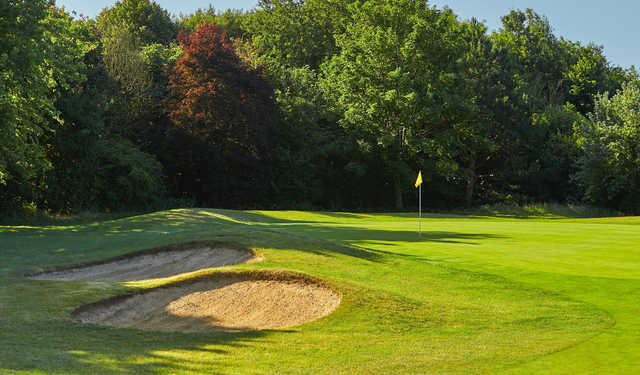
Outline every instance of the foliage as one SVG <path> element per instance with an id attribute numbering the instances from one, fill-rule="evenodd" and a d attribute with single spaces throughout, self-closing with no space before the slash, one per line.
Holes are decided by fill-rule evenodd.
<path id="1" fill-rule="evenodd" d="M 324 60 L 334 55 L 339 51 L 334 38 L 334 34 L 343 33 L 349 15 L 348 6 L 353 0 L 344 1 L 326 0 L 308 0 L 304 1 L 290 0 L 261 0 L 258 4 L 258 8 L 248 15 L 245 24 L 247 35 L 259 53 L 285 66 L 300 67 L 308 66 L 312 69 L 317 69 Z"/>
<path id="2" fill-rule="evenodd" d="M 182 49 L 175 43 L 165 45 L 156 43 L 143 47 L 140 52 L 140 56 L 150 75 L 150 79 L 151 85 L 150 90 L 150 96 L 154 99 L 152 105 L 161 106 L 161 100 L 166 97 L 169 91 L 168 86 L 168 82 L 167 71 L 174 66 L 177 60 L 182 54 Z M 160 111 L 159 107 L 157 110 Z"/>
<path id="3" fill-rule="evenodd" d="M 584 199 L 611 207 L 634 206 L 632 163 L 609 149 L 628 136 L 602 124 L 594 103 L 612 97 L 626 82 L 638 80 L 638 72 L 610 64 L 601 46 L 571 42 L 555 34 L 548 19 L 530 9 L 513 11 L 503 17 L 503 27 L 489 36 L 486 26 L 476 20 L 460 21 L 450 9 L 439 10 L 424 0 L 263 0 L 252 11 L 216 10 L 213 6 L 174 18 L 153 0 L 122 0 L 103 10 L 96 19 L 74 19 L 48 0 L 0 2 L 0 114 L 0 211 L 19 210 L 21 206 L 69 212 L 89 208 L 116 210 L 116 198 L 85 194 L 106 178 L 131 182 L 146 174 L 141 202 L 150 205 L 167 190 L 169 198 L 201 205 L 233 207 L 390 209 L 418 204 L 412 184 L 418 169 L 423 170 L 425 203 L 439 209 L 488 203 L 545 201 L 572 202 Z M 630 147 L 615 146 L 620 155 L 634 155 Z M 120 160 L 108 150 L 111 146 L 129 157 Z M 132 202 L 127 188 L 122 188 L 123 200 Z M 163 165 L 160 173 L 153 158 Z"/>
<path id="4" fill-rule="evenodd" d="M 195 32 L 186 36 L 182 31 L 178 39 L 185 54 L 178 59 L 169 76 L 170 95 L 167 101 L 169 116 L 178 128 L 183 129 L 191 136 L 201 140 L 213 147 L 223 165 L 218 166 L 216 174 L 210 169 L 203 169 L 199 171 L 217 180 L 216 184 L 224 186 L 223 179 L 234 182 L 226 185 L 225 193 L 210 199 L 218 204 L 230 204 L 231 200 L 222 200 L 223 195 L 248 193 L 257 186 L 265 186 L 261 180 L 269 174 L 270 145 L 275 117 L 274 91 L 262 76 L 260 69 L 254 69 L 237 55 L 225 32 L 213 25 L 204 24 Z M 207 155 L 208 160 L 216 160 Z"/>
<path id="5" fill-rule="evenodd" d="M 536 13 L 531 8 L 524 11 L 512 11 L 502 18 L 503 28 L 493 36 L 497 44 L 504 46 L 509 50 L 518 65 L 517 78 L 519 82 L 519 92 L 531 113 L 548 105 L 562 105 L 568 89 L 563 72 L 567 70 L 570 62 L 568 52 L 564 45 L 564 40 L 558 38 L 553 34 L 551 25 L 546 17 Z"/>
<path id="6" fill-rule="evenodd" d="M 580 143 L 584 153 L 578 160 L 579 170 L 574 176 L 584 192 L 585 198 L 591 203 L 605 206 L 620 210 L 624 212 L 640 213 L 640 150 L 638 146 L 640 142 L 640 83 L 636 81 L 631 81 L 623 85 L 623 89 L 617 94 L 611 97 L 607 93 L 598 96 L 592 113 L 579 129 Z"/>
<path id="7" fill-rule="evenodd" d="M 65 123 L 46 139 L 48 145 L 47 156 L 54 166 L 44 177 L 45 190 L 39 201 L 40 207 L 58 212 L 76 212 L 81 210 L 108 211 L 137 210 L 156 206 L 163 194 L 161 166 L 149 155 L 143 153 L 126 140 L 109 137 L 103 125 L 106 109 L 105 100 L 109 85 L 109 75 L 103 68 L 103 46 L 92 21 L 85 20 L 71 21 L 68 28 L 74 32 L 75 40 L 82 42 L 82 53 L 76 56 L 77 61 L 68 61 L 66 67 L 75 66 L 79 75 L 85 77 L 82 86 L 64 86 L 55 105 Z"/>
<path id="8" fill-rule="evenodd" d="M 275 199 L 278 205 L 300 208 L 357 206 L 363 203 L 359 199 L 347 198 L 354 183 L 354 175 L 348 171 L 347 166 L 357 158 L 357 147 L 355 141 L 346 134 L 336 121 L 337 116 L 330 109 L 323 96 L 318 75 L 308 67 L 299 68 L 285 67 L 272 62 L 266 72 L 270 81 L 274 85 L 280 120 L 278 124 L 274 153 L 275 161 L 274 179 Z M 360 186 L 359 191 L 363 194 L 367 187 Z"/>
<path id="9" fill-rule="evenodd" d="M 70 164 L 61 162 L 55 172 L 50 174 L 48 182 L 50 186 L 47 196 L 48 201 L 42 206 L 57 212 L 76 212 L 84 210 L 114 212 L 129 210 L 142 210 L 160 206 L 160 202 L 164 195 L 164 188 L 162 182 L 162 167 L 154 157 L 140 151 L 131 143 L 122 139 L 95 139 L 90 145 L 91 149 L 87 150 L 79 147 L 74 150 L 67 150 L 67 157 L 73 158 Z"/>
<path id="10" fill-rule="evenodd" d="M 1 2 L 0 11 L 3 15 L 0 21 L 0 32 L 3 36 L 0 40 L 0 189 L 4 189 L 8 180 L 24 181 L 32 178 L 42 171 L 49 167 L 37 139 L 45 129 L 47 116 L 56 116 L 49 97 L 47 76 L 38 69 L 43 63 L 45 57 L 42 50 L 44 35 L 43 21 L 47 15 L 47 8 L 52 3 L 43 1 L 19 2 Z"/>
<path id="11" fill-rule="evenodd" d="M 438 151 L 440 144 L 434 143 L 435 135 L 451 126 L 454 118 L 459 115 L 454 98 L 455 69 L 452 65 L 459 53 L 456 41 L 460 37 L 455 17 L 450 11 L 441 12 L 427 7 L 425 2 L 409 0 L 397 1 L 377 0 L 351 6 L 354 22 L 348 25 L 345 33 L 337 37 L 337 43 L 342 51 L 323 66 L 324 84 L 328 99 L 334 101 L 337 111 L 344 115 L 340 123 L 358 139 L 364 151 L 377 154 L 383 161 L 395 188 L 396 208 L 403 208 L 402 194 L 412 175 L 408 157 L 421 153 L 426 154 Z"/>
<path id="12" fill-rule="evenodd" d="M 508 50 L 494 44 L 486 33 L 486 27 L 474 19 L 463 24 L 460 43 L 464 52 L 459 60 L 456 83 L 458 120 L 454 123 L 447 137 L 441 138 L 440 143 L 446 146 L 440 148 L 442 157 L 455 167 L 451 172 L 445 174 L 451 184 L 455 184 L 459 181 L 465 185 L 464 199 L 466 206 L 471 206 L 475 195 L 486 194 L 486 191 L 478 191 L 478 186 L 485 190 L 490 190 L 495 178 L 495 171 L 501 169 L 500 158 L 512 139 L 510 130 L 504 125 L 514 118 L 514 100 L 506 100 L 512 93 L 516 84 L 510 71 Z"/>
<path id="13" fill-rule="evenodd" d="M 151 94 L 153 84 L 151 74 L 140 52 L 142 45 L 131 30 L 124 25 L 116 25 L 102 32 L 103 56 L 103 61 L 105 68 L 113 82 L 113 96 L 115 100 L 111 107 L 110 121 L 116 127 L 113 131 L 126 135 L 133 130 L 127 129 L 128 125 L 134 122 L 145 114 L 154 99 Z"/>
<path id="14" fill-rule="evenodd" d="M 227 32 L 230 39 L 242 38 L 245 33 L 244 24 L 247 13 L 241 10 L 233 9 L 228 9 L 223 12 L 216 11 L 216 9 L 211 5 L 206 9 L 198 9 L 193 13 L 185 16 L 181 16 L 178 22 L 179 26 L 184 30 L 189 33 L 196 31 L 199 27 L 200 24 L 207 24 L 216 25 Z"/>
<path id="15" fill-rule="evenodd" d="M 145 45 L 156 43 L 167 44 L 174 40 L 177 35 L 177 28 L 171 19 L 167 11 L 162 8 L 153 0 L 122 0 L 116 2 L 114 6 L 110 8 L 106 8 L 97 16 L 97 27 L 102 32 L 109 30 L 115 27 L 123 27 L 130 35 L 133 40 L 138 40 Z"/>
<path id="16" fill-rule="evenodd" d="M 582 154 L 577 142 L 577 137 L 574 130 L 584 121 L 584 117 L 569 103 L 564 106 L 548 106 L 543 113 L 534 114 L 532 121 L 533 129 L 531 142 L 541 147 L 536 151 L 537 158 L 529 164 L 523 189 L 529 196 L 534 196 L 547 201 L 560 202 L 568 199 L 575 201 L 581 199 L 577 195 L 576 188 L 569 177 L 576 172 L 575 162 Z"/>
<path id="17" fill-rule="evenodd" d="M 3 3 L 1 27 L 3 32 L 0 59 L 4 60 L 0 69 L 0 165 L 0 209 L 13 209 L 37 199 L 42 189 L 41 180 L 44 173 L 52 167 L 46 156 L 47 144 L 41 142 L 65 123 L 54 103 L 63 91 L 82 85 L 86 78 L 81 71 L 83 67 L 82 54 L 95 47 L 82 39 L 70 15 L 59 10 L 46 1 L 18 2 Z"/>
<path id="18" fill-rule="evenodd" d="M 124 0 L 118 2 L 112 7 L 104 10 L 97 16 L 97 27 L 100 32 L 103 49 L 103 63 L 113 83 L 110 88 L 112 100 L 109 104 L 106 119 L 111 132 L 131 140 L 140 145 L 146 142 L 142 135 L 150 125 L 162 117 L 163 111 L 161 104 L 167 91 L 167 82 L 165 72 L 175 59 L 179 53 L 171 44 L 177 36 L 177 28 L 167 12 L 154 1 L 146 0 Z"/>

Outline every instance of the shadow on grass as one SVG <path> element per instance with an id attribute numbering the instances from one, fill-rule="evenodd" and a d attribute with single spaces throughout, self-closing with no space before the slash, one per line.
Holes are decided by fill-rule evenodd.
<path id="1" fill-rule="evenodd" d="M 44 371 L 48 373 L 78 373 L 107 374 L 120 373 L 141 374 L 172 373 L 185 371 L 212 374 L 211 368 L 223 368 L 225 373 L 241 370 L 238 366 L 228 361 L 227 354 L 234 349 L 259 345 L 275 331 L 218 332 L 203 334 L 148 332 L 136 330 L 110 328 L 65 321 L 44 321 L 16 327 L 7 327 L 0 340 L 0 369 L 12 371 Z M 287 334 L 293 331 L 277 330 L 278 335 Z"/>
<path id="2" fill-rule="evenodd" d="M 133 232 L 142 230 L 159 229 L 163 228 L 168 229 L 182 227 L 196 227 L 206 225 L 249 225 L 253 223 L 264 224 L 307 223 L 321 224 L 321 222 L 313 221 L 290 220 L 271 217 L 257 213 L 231 210 L 196 209 L 175 209 L 177 210 L 162 211 L 112 220 L 74 225 L 62 225 L 56 226 L 48 225 L 40 226 L 34 225 L 22 226 L 18 225 L 10 226 L 0 226 L 0 235 L 9 233 L 25 233 L 33 235 L 46 234 L 61 232 L 93 232 L 116 233 Z"/>
<path id="3" fill-rule="evenodd" d="M 0 275 L 3 271 L 18 277 L 18 273 L 37 272 L 49 267 L 93 262 L 130 253 L 168 245 L 191 242 L 195 240 L 211 240 L 221 242 L 233 242 L 245 247 L 303 251 L 325 256 L 343 255 L 379 263 L 384 256 L 396 253 L 367 249 L 370 244 L 385 244 L 390 247 L 432 242 L 465 245 L 476 245 L 487 239 L 504 238 L 495 234 L 424 230 L 421 237 L 416 231 L 372 229 L 335 223 L 309 222 L 274 218 L 253 212 L 195 209 L 166 211 L 112 221 L 80 226 L 58 227 L 9 227 L 0 233 L 0 253 L 4 256 L 5 266 L 0 268 Z M 270 224 L 262 225 L 245 224 L 246 221 Z"/>
<path id="4" fill-rule="evenodd" d="M 313 238 L 315 237 L 342 243 L 356 244 L 375 243 L 384 243 L 388 245 L 411 243 L 420 243 L 431 242 L 457 244 L 476 245 L 483 240 L 490 239 L 505 238 L 505 236 L 486 233 L 467 233 L 448 231 L 435 231 L 423 230 L 421 234 L 416 231 L 386 230 L 369 229 L 356 227 L 342 226 L 331 226 L 323 227 L 303 225 L 290 225 L 279 228 L 283 232 L 291 231 L 299 235 Z"/>

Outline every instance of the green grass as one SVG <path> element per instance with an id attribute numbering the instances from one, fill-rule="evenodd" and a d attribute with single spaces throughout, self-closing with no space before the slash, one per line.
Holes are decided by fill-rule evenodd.
<path id="1" fill-rule="evenodd" d="M 366 214 L 208 210 L 202 209 L 174 210 L 102 222 L 52 226 L 0 226 L 0 374 L 86 374 L 313 373 L 346 374 L 394 373 L 627 374 L 640 371 L 640 230 L 640 217 L 580 218 L 585 214 L 569 209 L 565 212 L 553 209 L 527 209 L 528 214 L 475 211 L 465 215 L 433 214 L 423 219 L 423 236 L 418 238 L 415 214 Z M 155 333 L 78 324 L 69 315 L 80 304 L 179 279 L 132 283 L 91 283 L 24 280 L 23 274 L 66 264 L 88 262 L 165 245 L 199 240 L 230 242 L 253 248 L 266 260 L 224 269 L 275 269 L 301 272 L 326 280 L 344 295 L 340 307 L 328 317 L 288 330 L 201 334 Z M 218 270 L 207 270 L 178 277 L 182 279 Z"/>

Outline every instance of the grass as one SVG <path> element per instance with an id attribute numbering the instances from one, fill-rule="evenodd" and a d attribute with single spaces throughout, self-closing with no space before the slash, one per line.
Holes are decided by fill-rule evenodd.
<path id="1" fill-rule="evenodd" d="M 204 209 L 173 210 L 101 222 L 48 226 L 0 226 L 0 373 L 16 374 L 157 374 L 314 373 L 353 374 L 387 373 L 630 374 L 640 370 L 640 304 L 636 301 L 640 283 L 640 217 L 588 218 L 573 209 L 537 208 L 525 214 L 479 210 L 465 213 L 428 215 L 423 221 L 423 235 L 418 238 L 415 214 L 371 214 L 208 210 Z M 112 296 L 218 271 L 206 270 L 169 279 L 134 283 L 87 283 L 25 280 L 23 274 L 74 263 L 92 262 L 141 250 L 189 241 L 222 241 L 252 248 L 266 259 L 262 262 L 228 267 L 223 270 L 291 270 L 325 280 L 344 295 L 340 307 L 328 317 L 286 330 L 202 334 L 156 333 L 78 324 L 69 315 L 79 305 Z"/>

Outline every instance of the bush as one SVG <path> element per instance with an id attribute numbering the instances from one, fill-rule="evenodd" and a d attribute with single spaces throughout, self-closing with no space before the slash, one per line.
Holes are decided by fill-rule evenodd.
<path id="1" fill-rule="evenodd" d="M 122 139 L 99 139 L 91 149 L 89 154 L 77 154 L 72 158 L 55 164 L 54 170 L 48 177 L 48 186 L 42 207 L 58 212 L 77 212 L 83 210 L 112 212 L 126 210 L 143 210 L 158 207 L 162 202 L 164 195 L 164 188 L 162 184 L 162 166 L 154 157 L 139 150 L 130 142 Z"/>

